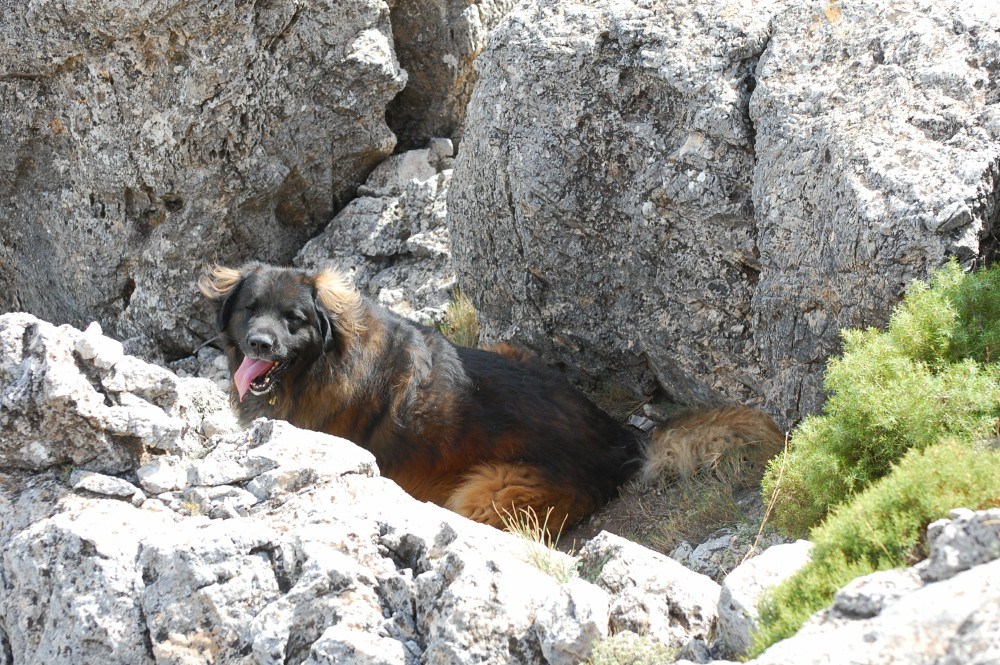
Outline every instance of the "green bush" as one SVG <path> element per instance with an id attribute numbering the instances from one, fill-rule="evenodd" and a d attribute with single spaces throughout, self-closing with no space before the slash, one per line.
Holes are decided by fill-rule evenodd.
<path id="1" fill-rule="evenodd" d="M 909 449 L 921 449 L 949 437 L 967 443 L 995 435 L 1000 408 L 1000 364 L 997 357 L 1000 338 L 1000 269 L 964 274 L 954 261 L 934 273 L 930 285 L 915 281 L 892 316 L 887 330 L 843 331 L 843 356 L 829 361 L 824 385 L 830 395 L 822 415 L 807 417 L 793 433 L 788 450 L 771 461 L 762 485 L 766 499 L 777 493 L 773 519 L 778 528 L 802 538 L 835 507 L 885 475 Z"/>
<path id="2" fill-rule="evenodd" d="M 835 509 L 824 523 L 812 531 L 813 548 L 809 563 L 794 576 L 774 589 L 761 604 L 761 615 L 751 657 L 756 656 L 768 646 L 795 633 L 809 616 L 830 604 L 836 591 L 854 578 L 873 572 L 911 564 L 926 556 L 923 540 L 926 525 L 957 507 L 976 509 L 1000 506 L 1000 450 L 977 450 L 977 446 L 956 440 L 908 452 L 889 474 L 847 503 Z"/>

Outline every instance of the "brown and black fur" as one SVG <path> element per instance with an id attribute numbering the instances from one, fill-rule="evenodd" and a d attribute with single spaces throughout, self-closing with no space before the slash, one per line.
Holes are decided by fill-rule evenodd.
<path id="1" fill-rule="evenodd" d="M 528 508 L 543 516 L 551 509 L 549 524 L 573 523 L 605 504 L 635 472 L 656 473 L 657 457 L 648 453 L 640 435 L 622 427 L 556 373 L 515 347 L 503 344 L 488 350 L 456 347 L 434 330 L 414 324 L 371 303 L 335 270 L 307 271 L 251 263 L 237 270 L 217 267 L 199 282 L 203 294 L 217 306 L 221 344 L 233 373 L 247 356 L 286 363 L 268 394 L 247 393 L 242 402 L 233 390 L 233 403 L 244 425 L 261 415 L 346 438 L 372 451 L 383 474 L 418 499 L 430 501 L 478 521 L 501 527 L 504 514 Z M 768 422 L 777 436 L 781 434 L 765 414 L 743 409 Z"/>

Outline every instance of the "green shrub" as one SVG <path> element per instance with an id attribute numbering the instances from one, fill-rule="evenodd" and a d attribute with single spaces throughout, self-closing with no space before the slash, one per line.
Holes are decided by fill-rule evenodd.
<path id="1" fill-rule="evenodd" d="M 824 523 L 812 531 L 814 546 L 809 563 L 794 576 L 774 589 L 761 604 L 761 614 L 751 658 L 775 642 L 795 633 L 809 616 L 830 604 L 836 591 L 854 578 L 873 572 L 911 564 L 926 556 L 923 540 L 926 525 L 957 507 L 976 509 L 1000 506 L 1000 450 L 976 450 L 977 446 L 955 440 L 908 452 L 889 474 L 847 503 L 835 509 Z"/>
<path id="2" fill-rule="evenodd" d="M 893 315 L 886 332 L 849 330 L 842 333 L 844 348 L 842 356 L 829 361 L 824 384 L 830 395 L 822 415 L 807 417 L 793 433 L 788 450 L 771 461 L 762 486 L 766 498 L 778 492 L 773 522 L 791 535 L 803 537 L 833 508 L 885 475 L 909 449 L 922 449 L 947 437 L 970 443 L 995 434 L 1000 410 L 1000 367 L 997 344 L 1000 340 L 1000 270 L 993 269 L 965 275 L 954 261 L 934 273 L 930 285 L 915 281 Z"/>

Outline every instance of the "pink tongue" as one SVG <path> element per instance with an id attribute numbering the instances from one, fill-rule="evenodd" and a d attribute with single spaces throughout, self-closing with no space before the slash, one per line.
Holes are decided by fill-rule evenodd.
<path id="1" fill-rule="evenodd" d="M 272 368 L 276 363 L 269 361 L 245 357 L 240 367 L 238 368 L 233 377 L 241 402 L 251 383 L 256 378 L 264 374 Z"/>

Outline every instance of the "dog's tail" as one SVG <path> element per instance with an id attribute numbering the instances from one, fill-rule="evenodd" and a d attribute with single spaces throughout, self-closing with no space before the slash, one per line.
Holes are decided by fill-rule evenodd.
<path id="1" fill-rule="evenodd" d="M 705 471 L 725 473 L 724 467 L 728 462 L 738 467 L 754 466 L 762 471 L 768 460 L 782 450 L 786 437 L 772 418 L 762 411 L 744 406 L 695 409 L 675 417 L 653 430 L 638 477 L 642 482 L 649 484 L 662 477 L 688 477 L 696 473 Z"/>

